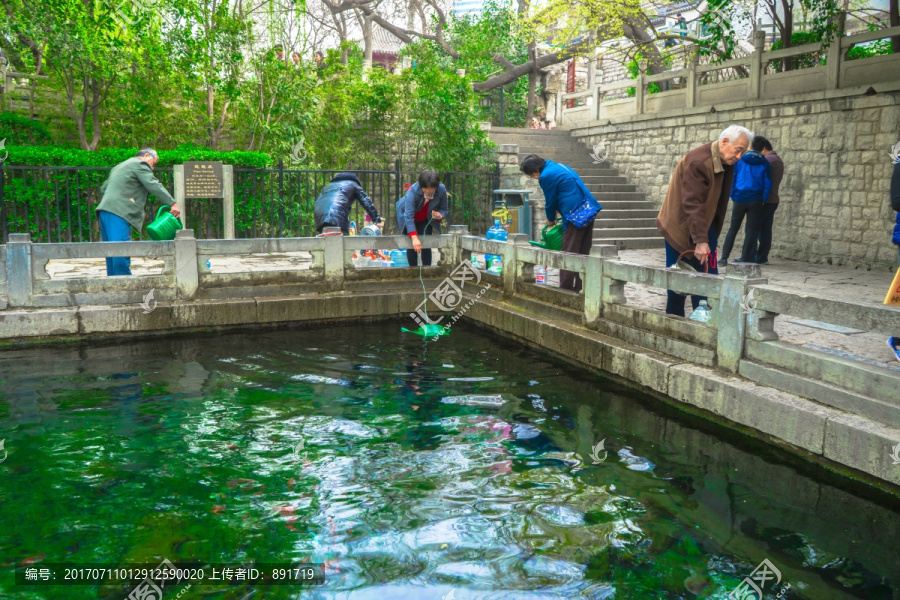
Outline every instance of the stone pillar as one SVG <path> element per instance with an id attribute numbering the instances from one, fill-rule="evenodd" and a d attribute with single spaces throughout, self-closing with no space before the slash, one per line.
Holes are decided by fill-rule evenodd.
<path id="1" fill-rule="evenodd" d="M 639 63 L 639 74 L 635 81 L 635 114 L 644 114 L 644 107 L 646 78 L 647 62 L 643 58 Z"/>
<path id="2" fill-rule="evenodd" d="M 691 59 L 686 67 L 688 71 L 686 79 L 686 108 L 693 108 L 696 106 L 697 96 L 697 74 L 696 70 L 699 65 L 699 54 L 696 47 L 692 45 Z"/>
<path id="3" fill-rule="evenodd" d="M 746 330 L 747 297 L 751 285 L 765 285 L 768 281 L 762 277 L 759 265 L 750 263 L 746 264 L 728 264 L 728 271 L 723 281 L 719 300 L 718 318 L 717 360 L 719 368 L 737 374 L 742 355 Z"/>
<path id="4" fill-rule="evenodd" d="M 832 38 L 832 39 L 827 51 L 826 64 L 826 90 L 835 90 L 840 88 L 840 76 L 842 63 L 844 58 L 844 54 L 841 47 L 842 36 L 840 34 Z"/>
<path id="5" fill-rule="evenodd" d="M 515 294 L 517 277 L 520 272 L 520 266 L 517 257 L 516 246 L 528 246 L 529 237 L 525 234 L 521 233 L 516 233 L 508 235 L 508 239 L 502 250 L 502 261 L 503 269 L 502 274 L 504 290 L 504 297 L 510 297 Z"/>
<path id="6" fill-rule="evenodd" d="M 452 240 L 453 242 L 449 257 L 450 269 L 453 270 L 454 266 L 460 263 L 464 260 L 461 237 L 469 234 L 467 225 L 449 225 L 449 234 L 453 236 Z"/>
<path id="7" fill-rule="evenodd" d="M 176 232 L 176 237 L 174 242 L 175 250 L 175 279 L 176 297 L 180 300 L 190 300 L 196 298 L 199 287 L 199 272 L 197 250 L 197 243 L 192 229 L 184 229 Z"/>
<path id="8" fill-rule="evenodd" d="M 765 38 L 765 32 L 758 30 L 754 33 L 753 42 L 754 50 L 751 56 L 749 97 L 755 99 L 761 97 L 761 83 L 766 66 L 763 57 Z"/>
<path id="9" fill-rule="evenodd" d="M 325 227 L 322 234 L 333 234 L 327 235 L 323 238 L 324 248 L 324 268 L 326 287 L 329 291 L 340 291 L 343 289 L 345 261 L 344 250 L 344 240 L 342 235 L 336 235 L 341 233 L 341 229 L 336 227 Z"/>
<path id="10" fill-rule="evenodd" d="M 586 262 L 586 269 L 583 288 L 584 300 L 585 324 L 590 325 L 596 322 L 602 314 L 603 294 L 603 266 L 604 260 L 610 258 L 614 259 L 618 258 L 618 251 L 616 245 L 594 245 Z"/>
<path id="11" fill-rule="evenodd" d="M 233 165 L 223 165 L 223 195 L 224 193 L 223 203 L 224 239 L 235 239 L 234 206 L 233 177 Z"/>
<path id="12" fill-rule="evenodd" d="M 7 274 L 9 307 L 33 307 L 32 251 L 32 244 L 29 233 L 23 234 L 9 234 L 7 245 Z"/>
<path id="13" fill-rule="evenodd" d="M 186 211 L 185 192 L 184 165 L 173 165 L 174 198 L 180 209 L 180 217 L 183 229 L 187 227 L 186 220 L 187 215 Z"/>

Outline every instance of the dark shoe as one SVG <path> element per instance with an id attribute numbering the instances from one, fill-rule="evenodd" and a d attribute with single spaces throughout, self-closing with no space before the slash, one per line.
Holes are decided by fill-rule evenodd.
<path id="1" fill-rule="evenodd" d="M 740 258 L 732 262 L 737 263 L 744 263 L 744 261 Z"/>
<path id="2" fill-rule="evenodd" d="M 769 263 L 769 261 L 767 260 L 757 260 L 757 264 L 764 265 L 770 264 Z"/>
<path id="3" fill-rule="evenodd" d="M 887 345 L 890 347 L 898 361 L 900 361 L 900 338 L 891 336 L 887 341 Z"/>
<path id="4" fill-rule="evenodd" d="M 719 261 L 719 266 L 727 266 L 728 261 L 724 258 Z"/>

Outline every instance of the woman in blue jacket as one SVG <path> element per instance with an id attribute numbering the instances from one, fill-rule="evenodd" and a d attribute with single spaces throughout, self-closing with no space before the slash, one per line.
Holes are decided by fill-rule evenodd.
<path id="1" fill-rule="evenodd" d="M 590 217 L 587 222 L 580 227 L 576 227 L 566 218 L 584 206 L 585 211 L 594 215 L 602 209 L 601 205 L 596 201 L 579 176 L 568 166 L 550 161 L 530 153 L 521 162 L 520 171 L 538 181 L 545 197 L 545 211 L 550 228 L 555 224 L 557 212 L 561 215 L 563 231 L 562 251 L 586 255 L 590 253 L 593 235 L 594 217 Z M 560 274 L 560 289 L 569 289 L 577 293 L 583 288 L 580 276 L 574 272 L 562 270 Z"/>
<path id="2" fill-rule="evenodd" d="M 396 204 L 397 225 L 401 234 L 408 234 L 411 238 L 414 250 L 407 250 L 408 265 L 418 267 L 418 254 L 421 253 L 423 266 L 430 266 L 432 262 L 432 249 L 423 249 L 418 236 L 430 234 L 434 231 L 441 234 L 441 222 L 447 216 L 449 209 L 449 199 L 445 186 L 441 184 L 437 173 L 432 170 L 424 170 L 419 175 L 418 180 Z"/>

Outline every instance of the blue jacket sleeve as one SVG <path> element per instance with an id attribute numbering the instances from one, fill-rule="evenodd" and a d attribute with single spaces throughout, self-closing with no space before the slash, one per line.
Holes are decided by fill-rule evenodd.
<path id="1" fill-rule="evenodd" d="M 415 215 L 415 192 L 417 185 L 417 183 L 408 190 L 403 199 L 402 204 L 403 213 L 402 214 L 402 223 L 407 233 L 412 233 L 416 231 L 414 219 Z"/>
<path id="2" fill-rule="evenodd" d="M 545 177 L 542 172 L 542 176 L 539 180 L 539 184 L 544 194 L 545 200 L 545 213 L 548 222 L 552 222 L 556 220 L 556 216 L 558 203 L 556 179 L 548 172 Z"/>
<path id="3" fill-rule="evenodd" d="M 769 163 L 765 161 L 764 166 L 764 178 L 763 201 L 764 204 L 768 199 L 773 186 L 773 181 L 771 175 L 771 168 Z"/>

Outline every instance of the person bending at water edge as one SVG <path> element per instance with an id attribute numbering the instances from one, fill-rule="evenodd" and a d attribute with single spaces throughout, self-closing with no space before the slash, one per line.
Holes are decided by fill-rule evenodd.
<path id="1" fill-rule="evenodd" d="M 533 154 L 525 156 L 519 168 L 524 174 L 537 180 L 544 194 L 547 223 L 548 227 L 554 227 L 558 212 L 562 221 L 563 235 L 561 251 L 585 255 L 589 254 L 592 244 L 594 219 L 596 215 L 602 208 L 574 170 L 567 166 Z M 576 272 L 561 270 L 559 287 L 579 293 L 582 288 L 581 278 Z"/>
<path id="2" fill-rule="evenodd" d="M 153 175 L 152 171 L 159 159 L 155 150 L 148 148 L 139 151 L 137 155 L 113 167 L 108 178 L 101 186 L 101 201 L 96 208 L 102 241 L 131 241 L 131 227 L 140 233 L 146 213 L 146 202 L 149 194 L 153 194 L 160 202 L 170 207 L 171 214 L 177 218 L 181 213 L 174 199 Z M 130 264 L 130 257 L 107 257 L 107 276 L 131 275 Z"/>
<path id="3" fill-rule="evenodd" d="M 409 266 L 418 266 L 418 254 L 422 253 L 422 266 L 429 266 L 433 263 L 431 249 L 423 249 L 419 236 L 432 234 L 433 230 L 441 234 L 441 222 L 449 212 L 449 200 L 445 186 L 441 184 L 438 174 L 432 170 L 424 170 L 419 175 L 418 180 L 396 204 L 397 224 L 401 234 L 410 234 L 414 249 L 406 251 Z"/>
<path id="4" fill-rule="evenodd" d="M 344 235 L 349 235 L 350 215 L 354 201 L 358 201 L 375 224 L 382 221 L 372 200 L 365 192 L 358 177 L 350 172 L 341 172 L 334 176 L 331 181 L 321 192 L 316 201 L 314 209 L 314 216 L 316 232 L 321 234 L 325 227 L 339 227 Z"/>

